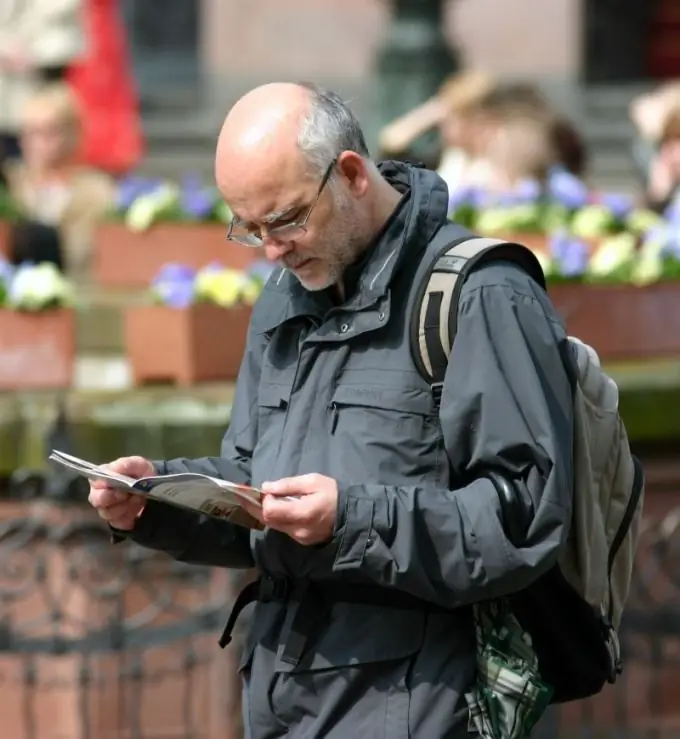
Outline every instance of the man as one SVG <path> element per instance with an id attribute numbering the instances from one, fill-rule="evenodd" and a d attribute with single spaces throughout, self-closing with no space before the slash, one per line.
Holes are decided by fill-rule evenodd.
<path id="1" fill-rule="evenodd" d="M 265 576 L 241 663 L 244 686 L 244 719 L 251 739 L 372 737 L 442 739 L 469 737 L 465 696 L 475 676 L 475 637 L 470 604 L 521 589 L 554 565 L 570 520 L 572 485 L 572 406 L 570 385 L 560 357 L 567 338 L 546 297 L 528 275 L 510 264 L 493 263 L 473 271 L 463 289 L 455 348 L 443 391 L 440 420 L 428 385 L 417 372 L 409 353 L 407 303 L 416 264 L 447 216 L 448 189 L 436 174 L 406 164 L 371 163 L 358 121 L 337 96 L 306 85 L 274 84 L 251 91 L 232 108 L 220 133 L 216 159 L 216 182 L 234 214 L 230 238 L 262 249 L 278 265 L 254 311 L 231 419 L 220 457 L 152 463 L 139 457 L 117 460 L 111 468 L 132 475 L 185 470 L 202 471 L 263 487 L 266 494 L 259 515 L 268 528 L 257 533 L 93 485 L 89 500 L 120 535 L 185 561 L 240 569 L 256 565 Z M 491 467 L 511 480 L 526 499 L 528 529 L 522 548 L 513 546 L 504 532 L 497 493 L 485 474 Z"/>

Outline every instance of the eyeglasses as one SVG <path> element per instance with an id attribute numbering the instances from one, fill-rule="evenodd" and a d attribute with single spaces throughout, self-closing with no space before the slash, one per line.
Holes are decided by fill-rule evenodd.
<path id="1" fill-rule="evenodd" d="M 324 189 L 329 180 L 334 167 L 337 161 L 337 156 L 329 165 L 324 174 L 315 197 L 302 219 L 264 230 L 264 235 L 261 228 L 255 232 L 248 229 L 234 220 L 231 221 L 227 235 L 227 239 L 249 247 L 262 247 L 265 238 L 270 237 L 277 241 L 286 242 L 295 241 L 307 232 L 306 225 L 312 212 L 317 204 Z"/>

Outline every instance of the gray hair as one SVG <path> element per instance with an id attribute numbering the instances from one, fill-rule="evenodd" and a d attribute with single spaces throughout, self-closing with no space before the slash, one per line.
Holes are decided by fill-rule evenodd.
<path id="1" fill-rule="evenodd" d="M 361 125 L 354 114 L 347 105 L 336 93 L 323 89 L 312 83 L 303 82 L 299 85 L 310 92 L 310 110 L 303 119 L 298 137 L 298 145 L 313 171 L 321 177 L 333 160 L 344 151 L 352 151 L 364 157 L 370 156 Z"/>

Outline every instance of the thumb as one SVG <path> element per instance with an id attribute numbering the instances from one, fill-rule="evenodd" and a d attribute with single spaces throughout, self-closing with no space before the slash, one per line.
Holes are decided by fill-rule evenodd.
<path id="1" fill-rule="evenodd" d="M 263 483 L 261 488 L 264 493 L 276 495 L 296 495 L 313 493 L 319 491 L 319 475 L 315 474 L 309 474 L 300 476 L 281 479 L 277 481 Z"/>

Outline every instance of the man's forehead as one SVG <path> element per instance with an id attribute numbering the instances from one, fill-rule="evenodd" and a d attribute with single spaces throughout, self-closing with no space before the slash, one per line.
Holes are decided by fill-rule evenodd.
<path id="1" fill-rule="evenodd" d="M 233 169 L 225 171 L 222 177 L 218 169 L 218 187 L 237 220 L 252 222 L 271 223 L 281 219 L 300 207 L 309 196 L 309 176 L 304 169 L 289 163 L 278 162 L 269 167 L 259 167 L 255 169 L 237 171 Z"/>

